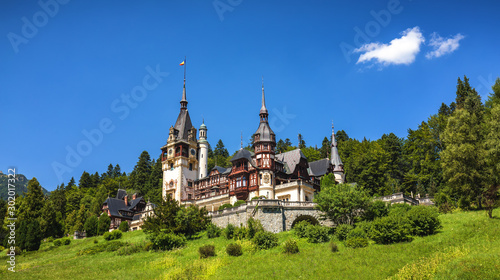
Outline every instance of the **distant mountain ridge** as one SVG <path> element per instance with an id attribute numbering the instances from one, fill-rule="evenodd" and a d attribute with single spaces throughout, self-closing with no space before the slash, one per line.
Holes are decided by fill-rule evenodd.
<path id="1" fill-rule="evenodd" d="M 23 195 L 23 192 L 27 192 L 28 191 L 27 186 L 29 181 L 24 174 L 16 174 L 16 182 L 14 183 L 15 187 L 15 193 L 19 195 Z M 8 196 L 8 181 L 9 177 L 8 174 L 0 173 L 0 198 L 4 200 L 7 200 Z M 42 191 L 44 195 L 50 193 L 46 189 L 42 187 Z"/>

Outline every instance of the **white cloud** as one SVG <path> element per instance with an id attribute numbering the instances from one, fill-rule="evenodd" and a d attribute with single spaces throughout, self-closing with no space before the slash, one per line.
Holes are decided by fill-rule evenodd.
<path id="1" fill-rule="evenodd" d="M 410 28 L 401 33 L 402 37 L 391 40 L 390 44 L 374 43 L 366 44 L 354 50 L 355 53 L 362 53 L 358 59 L 357 64 L 360 63 L 369 62 L 373 60 L 377 63 L 384 65 L 397 64 L 410 64 L 414 62 L 416 56 L 420 51 L 420 45 L 426 41 L 418 26 L 413 28 Z"/>
<path id="2" fill-rule="evenodd" d="M 459 41 L 465 37 L 459 33 L 452 37 L 447 39 L 440 36 L 435 32 L 430 36 L 432 37 L 430 40 L 429 45 L 435 49 L 426 54 L 426 58 L 429 59 L 436 58 L 446 54 L 454 52 L 459 46 Z"/>

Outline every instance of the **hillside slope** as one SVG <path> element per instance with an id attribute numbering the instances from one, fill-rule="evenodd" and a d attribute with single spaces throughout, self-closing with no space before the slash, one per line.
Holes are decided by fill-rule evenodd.
<path id="1" fill-rule="evenodd" d="M 25 192 L 27 192 L 27 186 L 29 181 L 24 174 L 16 174 L 16 182 L 14 183 L 15 187 L 15 192 L 16 194 L 21 195 Z M 0 173 L 0 198 L 6 200 L 7 200 L 8 196 L 8 181 L 9 177 L 8 174 Z M 45 195 L 49 193 L 46 189 L 42 187 L 42 191 Z"/>
<path id="2" fill-rule="evenodd" d="M 295 255 L 283 255 L 281 246 L 267 251 L 254 251 L 249 241 L 242 241 L 244 252 L 240 257 L 229 257 L 225 251 L 226 245 L 235 241 L 222 238 L 208 239 L 204 233 L 200 239 L 189 241 L 185 248 L 167 252 L 152 252 L 142 251 L 129 255 L 120 256 L 115 252 L 104 252 L 91 255 L 76 255 L 80 251 L 108 242 L 101 237 L 73 241 L 67 246 L 56 247 L 49 243 L 44 243 L 39 251 L 17 257 L 16 273 L 7 272 L 5 251 L 0 254 L 0 279 L 7 279 L 389 279 L 409 279 L 401 276 L 410 275 L 418 279 L 500 279 L 500 219 L 490 219 L 482 212 L 461 212 L 439 216 L 444 227 L 439 233 L 426 237 L 417 237 L 413 242 L 390 245 L 380 245 L 370 244 L 367 248 L 354 249 L 346 248 L 339 241 L 339 252 L 333 254 L 329 249 L 328 243 L 318 244 L 311 244 L 302 239 L 298 242 L 300 253 Z M 146 235 L 141 231 L 125 233 L 121 241 L 137 244 L 146 243 Z M 215 244 L 217 256 L 209 259 L 199 259 L 198 247 L 207 244 Z M 292 232 L 279 233 L 280 244 L 290 238 L 295 238 Z M 500 217 L 500 209 L 494 211 L 496 217 Z M 98 244 L 94 244 L 94 239 L 98 239 Z"/>

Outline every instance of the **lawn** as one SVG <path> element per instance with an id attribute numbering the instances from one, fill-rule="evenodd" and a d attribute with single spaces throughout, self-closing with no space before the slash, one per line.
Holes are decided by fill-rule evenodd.
<path id="1" fill-rule="evenodd" d="M 418 279 L 500 279 L 500 209 L 494 212 L 496 219 L 488 219 L 484 211 L 468 212 L 458 212 L 440 216 L 443 227 L 437 234 L 426 237 L 417 237 L 412 242 L 389 245 L 370 244 L 367 248 L 352 249 L 344 247 L 341 242 L 337 242 L 339 249 L 337 253 L 331 253 L 328 243 L 316 244 L 307 243 L 305 239 L 300 239 L 298 245 L 301 253 L 294 255 L 283 254 L 281 246 L 268 250 L 255 250 L 249 241 L 240 241 L 244 252 L 242 256 L 236 257 L 227 256 L 225 246 L 233 241 L 222 238 L 208 239 L 204 233 L 199 239 L 189 241 L 186 247 L 172 251 L 165 252 L 141 251 L 132 255 L 120 256 L 115 252 L 104 252 L 91 255 L 76 255 L 79 251 L 107 242 L 101 236 L 82 240 L 73 240 L 71 245 L 56 247 L 49 243 L 43 243 L 40 251 L 27 253 L 16 258 L 16 273 L 7 271 L 5 251 L 0 254 L 0 279 L 212 279 L 388 279 L 409 279 L 410 275 Z M 212 243 L 216 249 L 217 256 L 209 259 L 199 259 L 198 247 Z M 146 242 L 146 235 L 141 231 L 125 233 L 121 241 L 132 243 Z M 279 233 L 280 244 L 290 238 L 295 238 L 292 232 Z M 98 244 L 94 244 L 94 239 L 98 239 Z"/>

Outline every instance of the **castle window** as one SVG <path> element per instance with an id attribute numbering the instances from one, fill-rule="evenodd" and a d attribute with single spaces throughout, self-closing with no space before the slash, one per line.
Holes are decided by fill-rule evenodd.
<path id="1" fill-rule="evenodd" d="M 193 165 L 191 162 L 189 165 L 189 170 L 192 171 L 193 169 Z"/>
<path id="2" fill-rule="evenodd" d="M 263 150 L 268 150 L 268 144 L 264 144 Z"/>
<path id="3" fill-rule="evenodd" d="M 170 170 L 173 170 L 174 169 L 173 164 L 172 162 L 170 165 Z"/>

